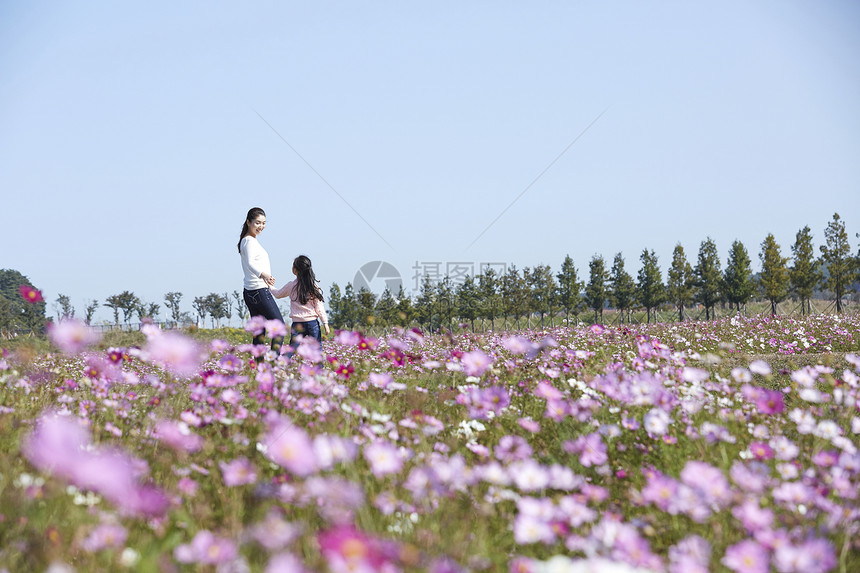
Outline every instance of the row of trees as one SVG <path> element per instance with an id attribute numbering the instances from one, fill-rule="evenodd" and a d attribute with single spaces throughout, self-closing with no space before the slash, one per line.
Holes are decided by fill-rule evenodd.
<path id="1" fill-rule="evenodd" d="M 350 283 L 342 290 L 336 283 L 330 289 L 331 324 L 337 328 L 347 328 L 417 324 L 432 329 L 451 325 L 454 319 L 469 322 L 474 329 L 475 320 L 489 321 L 494 329 L 497 318 L 520 325 L 520 320 L 538 316 L 543 327 L 546 318 L 563 313 L 568 320 L 586 310 L 593 310 L 595 323 L 601 321 L 604 309 L 610 307 L 618 310 L 621 321 L 629 321 L 633 310 L 643 309 L 650 322 L 658 309 L 670 307 L 677 311 L 678 320 L 685 320 L 689 307 L 701 304 L 707 320 L 713 318 L 716 304 L 728 304 L 740 312 L 755 296 L 767 301 L 774 315 L 778 304 L 790 296 L 799 300 L 802 314 L 811 311 L 810 301 L 818 287 L 833 294 L 837 313 L 843 311 L 843 296 L 852 290 L 860 269 L 860 252 L 852 257 L 844 223 L 836 213 L 825 231 L 825 244 L 819 247 L 820 257 L 816 258 L 811 229 L 807 226 L 797 232 L 790 259 L 770 233 L 760 245 L 761 273 L 753 274 L 750 254 L 741 241 L 733 241 L 723 270 L 714 240 L 708 238 L 701 243 L 695 265 L 689 262 L 683 247 L 679 243 L 675 248 L 665 284 L 655 251 L 646 249 L 640 255 L 641 265 L 635 278 L 625 269 L 625 260 L 621 253 L 616 254 L 610 268 L 600 254 L 590 260 L 587 280 L 581 280 L 574 262 L 568 255 L 555 275 L 547 264 L 521 270 L 512 265 L 500 276 L 491 268 L 454 286 L 448 276 L 435 283 L 426 274 L 418 296 L 413 300 L 400 289 L 396 296 L 387 289 L 378 297 L 365 288 L 356 293 Z"/>
<path id="2" fill-rule="evenodd" d="M 181 310 L 180 305 L 183 297 L 182 293 L 173 291 L 164 295 L 164 303 L 167 313 L 164 320 L 176 324 L 205 324 L 206 317 L 210 318 L 212 326 L 220 326 L 222 319 L 231 320 L 235 315 L 241 320 L 247 318 L 247 310 L 240 292 L 226 293 L 211 293 L 207 295 L 195 297 L 192 302 L 193 313 Z M 158 321 L 161 313 L 161 305 L 157 303 L 149 303 L 142 300 L 131 291 L 125 291 L 108 297 L 100 304 L 98 300 L 88 300 L 85 309 L 85 323 L 90 324 L 95 313 L 100 306 L 111 308 L 115 325 L 120 325 L 120 315 L 126 327 L 136 318 L 138 322 L 149 320 Z M 59 320 L 75 317 L 76 311 L 67 295 L 59 294 L 54 304 L 54 309 Z"/>

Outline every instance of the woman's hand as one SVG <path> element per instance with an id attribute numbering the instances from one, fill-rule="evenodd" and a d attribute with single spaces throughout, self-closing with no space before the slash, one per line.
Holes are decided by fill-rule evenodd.
<path id="1" fill-rule="evenodd" d="M 326 334 L 328 336 L 330 333 L 329 325 L 328 324 L 324 324 L 323 326 Z"/>
<path id="2" fill-rule="evenodd" d="M 274 277 L 264 272 L 259 276 L 261 277 L 269 287 L 273 287 L 274 286 L 276 281 Z"/>

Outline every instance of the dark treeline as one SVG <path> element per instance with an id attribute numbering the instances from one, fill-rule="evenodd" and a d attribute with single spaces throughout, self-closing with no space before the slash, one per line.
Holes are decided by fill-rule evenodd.
<path id="1" fill-rule="evenodd" d="M 844 296 L 855 291 L 860 275 L 860 250 L 852 255 L 844 221 L 836 213 L 825 229 L 825 242 L 816 251 L 808 225 L 798 231 L 789 256 L 769 233 L 761 243 L 758 254 L 762 270 L 754 275 L 750 253 L 740 240 L 731 244 L 724 269 L 713 239 L 704 239 L 695 257 L 689 257 L 681 245 L 676 245 L 665 279 L 655 252 L 646 248 L 639 255 L 639 271 L 632 276 L 621 253 L 615 254 L 611 263 L 595 253 L 582 276 L 569 255 L 563 260 L 558 272 L 543 264 L 521 270 L 512 265 L 501 275 L 490 268 L 455 285 L 448 276 L 434 283 L 427 274 L 416 297 L 410 297 L 401 289 L 395 294 L 386 289 L 379 297 L 365 288 L 356 293 L 349 282 L 343 290 L 333 283 L 328 299 L 331 325 L 336 328 L 374 329 L 415 325 L 434 331 L 465 323 L 475 330 L 477 323 L 483 329 L 556 325 L 562 320 L 602 322 L 605 309 L 613 309 L 615 322 L 632 322 L 634 312 L 644 312 L 644 321 L 657 320 L 657 312 L 671 310 L 675 319 L 714 318 L 717 304 L 743 313 L 746 303 L 755 300 L 768 302 L 770 312 L 776 314 L 778 304 L 790 297 L 798 302 L 801 314 L 812 312 L 811 299 L 820 292 L 834 301 L 835 312 L 843 312 Z M 247 319 L 247 310 L 240 291 L 194 297 L 192 301 L 193 314 L 179 308 L 184 294 L 172 291 L 164 295 L 164 317 L 161 304 L 143 301 L 130 290 L 106 297 L 105 301 L 87 300 L 81 317 L 88 325 L 99 307 L 111 308 L 114 325 L 130 327 L 133 320 L 161 322 L 171 326 L 204 326 L 208 317 L 213 327 L 233 318 Z M 43 330 L 47 319 L 44 300 L 34 304 L 21 299 L 20 285 L 33 286 L 19 271 L 4 269 L 0 271 L 0 332 Z M 76 311 L 68 296 L 59 294 L 53 306 L 57 320 L 75 317 Z"/>
<path id="2" fill-rule="evenodd" d="M 827 293 L 835 302 L 835 312 L 842 312 L 844 295 L 854 291 L 860 269 L 860 252 L 852 254 L 844 222 L 837 213 L 825 229 L 825 240 L 816 258 L 811 229 L 807 226 L 797 232 L 790 256 L 785 255 L 772 234 L 768 234 L 759 247 L 760 274 L 753 274 L 751 256 L 745 245 L 737 240 L 733 242 L 723 268 L 715 242 L 709 237 L 702 242 L 695 257 L 689 257 L 680 243 L 675 247 L 665 280 L 655 251 L 645 248 L 639 256 L 640 266 L 635 278 L 627 271 L 625 258 L 618 252 L 610 264 L 600 255 L 594 255 L 588 263 L 587 274 L 581 274 L 569 255 L 564 259 L 557 274 L 547 264 L 519 269 L 512 265 L 500 276 L 492 267 L 455 285 L 448 276 L 434 283 L 427 274 L 417 295 L 411 298 L 401 288 L 397 294 L 386 290 L 379 296 L 364 288 L 356 292 L 349 282 L 343 290 L 335 283 L 329 293 L 330 321 L 334 328 L 369 329 L 416 325 L 429 330 L 448 329 L 461 323 L 476 329 L 476 322 L 482 328 L 548 326 L 557 324 L 558 320 L 602 322 L 604 310 L 614 309 L 617 322 L 630 322 L 634 311 L 644 311 L 646 321 L 656 320 L 657 311 L 671 309 L 675 318 L 681 321 L 691 318 L 690 309 L 696 308 L 705 320 L 714 318 L 717 304 L 743 313 L 747 303 L 756 300 L 768 302 L 770 312 L 776 314 L 778 304 L 791 297 L 798 302 L 801 314 L 811 313 L 811 301 L 817 292 Z"/>

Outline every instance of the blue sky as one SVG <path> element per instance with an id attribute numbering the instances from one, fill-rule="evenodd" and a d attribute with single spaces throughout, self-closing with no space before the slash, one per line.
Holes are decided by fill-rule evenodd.
<path id="1" fill-rule="evenodd" d="M 732 240 L 744 241 L 757 267 L 759 244 L 772 232 L 788 256 L 796 231 L 809 224 L 819 245 L 834 211 L 844 218 L 855 250 L 860 217 L 860 4 L 851 1 L 595 2 L 321 2 L 185 3 L 5 2 L 0 9 L 0 222 L 6 236 L 0 266 L 24 272 L 52 304 L 59 292 L 68 295 L 81 314 L 85 301 L 131 290 L 147 302 L 162 302 L 165 292 L 182 291 L 187 311 L 194 296 L 242 289 L 236 241 L 247 208 L 261 205 L 269 216 L 262 238 L 280 284 L 290 278 L 290 263 L 298 253 L 310 256 L 327 292 L 332 281 L 344 286 L 367 261 L 388 261 L 400 271 L 409 292 L 413 267 L 460 262 L 558 266 L 569 253 L 584 276 L 591 255 L 622 252 L 633 275 L 643 248 L 655 249 L 664 272 L 679 241 L 693 261 L 703 239 L 713 237 L 725 262 Z M 104 307 L 96 319 L 111 318 Z"/>

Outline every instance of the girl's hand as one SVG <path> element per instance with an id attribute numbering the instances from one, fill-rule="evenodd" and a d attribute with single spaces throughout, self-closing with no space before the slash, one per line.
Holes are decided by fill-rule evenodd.
<path id="1" fill-rule="evenodd" d="M 328 324 L 325 324 L 323 325 L 326 335 L 328 335 L 330 334 L 330 330 Z"/>

